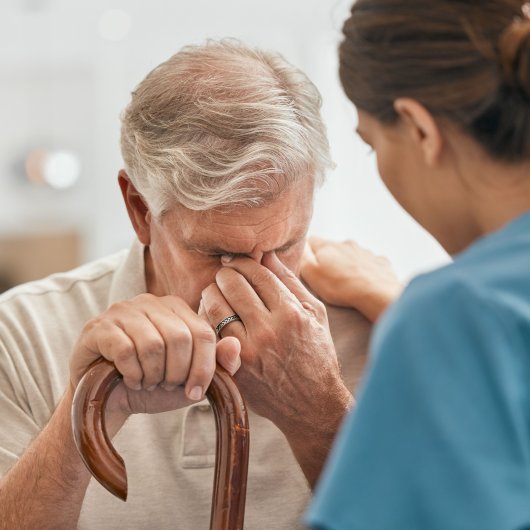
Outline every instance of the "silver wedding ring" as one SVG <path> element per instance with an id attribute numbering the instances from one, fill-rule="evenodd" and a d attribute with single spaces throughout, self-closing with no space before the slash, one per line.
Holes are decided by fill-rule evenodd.
<path id="1" fill-rule="evenodd" d="M 219 335 L 222 329 L 230 323 L 234 321 L 241 321 L 241 319 L 238 314 L 233 314 L 223 319 L 215 328 L 216 334 Z"/>

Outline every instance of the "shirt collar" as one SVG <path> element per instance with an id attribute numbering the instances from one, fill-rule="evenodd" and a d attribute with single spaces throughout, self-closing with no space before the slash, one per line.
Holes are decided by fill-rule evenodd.
<path id="1" fill-rule="evenodd" d="M 110 287 L 109 296 L 109 305 L 118 301 L 130 299 L 147 291 L 145 277 L 144 246 L 136 239 L 135 239 L 125 259 L 118 268 L 115 273 Z"/>

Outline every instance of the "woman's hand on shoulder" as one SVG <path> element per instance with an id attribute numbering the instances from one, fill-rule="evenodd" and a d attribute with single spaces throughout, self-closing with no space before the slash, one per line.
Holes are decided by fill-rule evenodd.
<path id="1" fill-rule="evenodd" d="M 387 258 L 375 255 L 352 241 L 336 242 L 312 236 L 307 243 L 301 267 L 301 276 L 321 299 L 330 304 L 357 309 L 374 323 L 388 306 L 400 295 L 402 287 Z"/>

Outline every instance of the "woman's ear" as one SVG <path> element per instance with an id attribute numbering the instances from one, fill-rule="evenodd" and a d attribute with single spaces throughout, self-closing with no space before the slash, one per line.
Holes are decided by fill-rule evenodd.
<path id="1" fill-rule="evenodd" d="M 394 108 L 396 112 L 400 117 L 406 131 L 410 134 L 413 141 L 418 143 L 418 146 L 421 150 L 426 165 L 430 167 L 437 165 L 440 160 L 443 151 L 444 141 L 442 133 L 437 122 L 433 116 L 425 107 L 415 100 L 407 98 L 399 98 L 394 101 Z"/>
<path id="2" fill-rule="evenodd" d="M 122 193 L 129 217 L 139 240 L 142 244 L 146 246 L 150 244 L 150 226 L 152 217 L 148 207 L 143 198 L 131 182 L 125 170 L 121 169 L 118 175 L 118 181 Z"/>

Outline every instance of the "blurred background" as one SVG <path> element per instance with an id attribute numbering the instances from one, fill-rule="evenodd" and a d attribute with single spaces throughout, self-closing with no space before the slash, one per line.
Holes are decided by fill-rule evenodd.
<path id="1" fill-rule="evenodd" d="M 323 113 L 337 167 L 318 196 L 311 233 L 336 239 L 354 239 L 377 253 L 388 256 L 403 280 L 449 260 L 441 248 L 393 200 L 378 179 L 374 154 L 355 136 L 356 115 L 341 91 L 337 73 L 337 49 L 342 24 L 352 0 L 91 0 L 1 0 L 0 15 L 0 292 L 12 285 L 72 267 L 131 245 L 133 236 L 117 185 L 117 174 L 122 164 L 119 148 L 119 115 L 135 85 L 153 68 L 184 45 L 203 42 L 207 38 L 235 37 L 251 45 L 278 50 L 292 63 L 304 70 L 318 87 L 324 98 Z"/>

